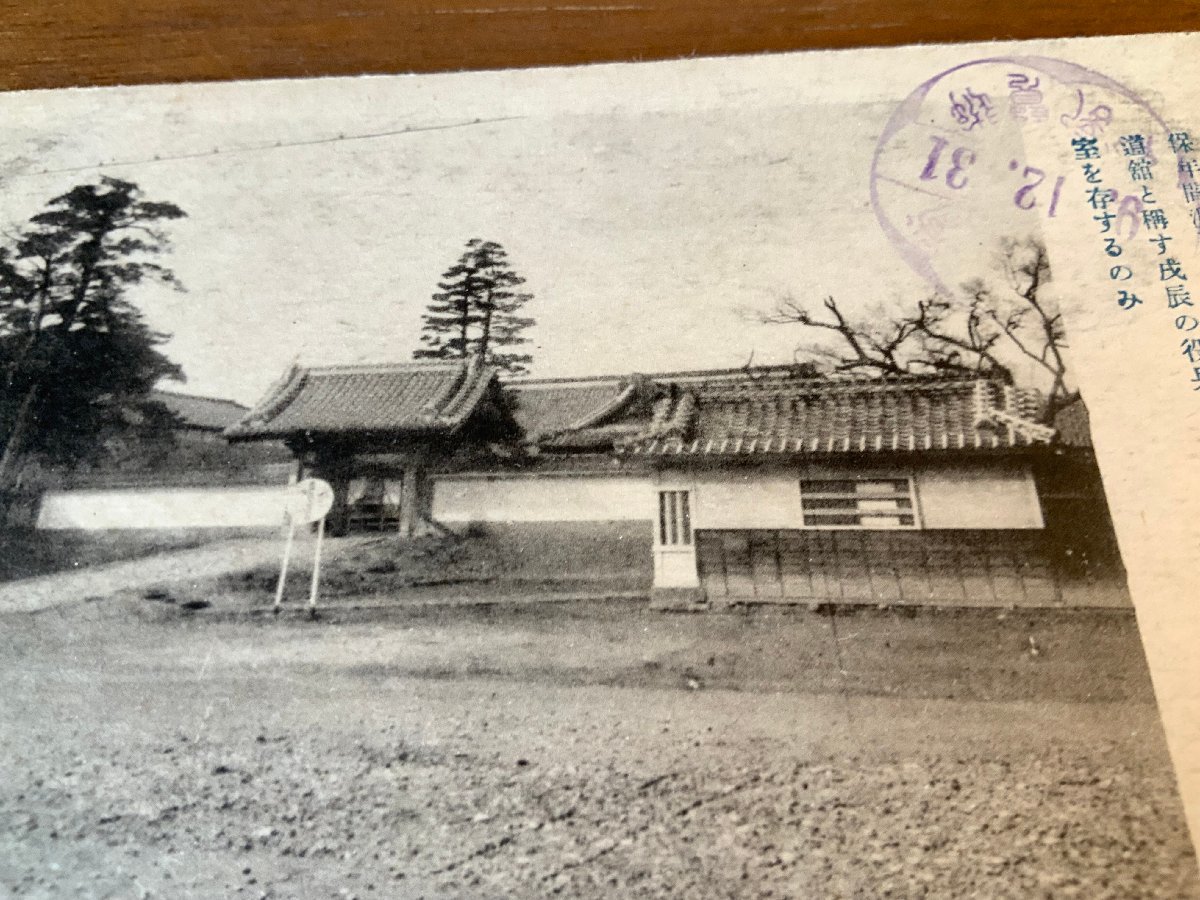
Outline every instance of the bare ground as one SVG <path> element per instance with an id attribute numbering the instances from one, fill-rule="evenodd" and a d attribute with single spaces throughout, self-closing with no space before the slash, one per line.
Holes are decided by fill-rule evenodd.
<path id="1" fill-rule="evenodd" d="M 760 610 L 737 615 L 662 615 L 633 602 L 405 608 L 329 613 L 322 620 L 215 618 L 161 602 L 124 597 L 0 618 L 0 893 L 32 897 L 799 897 L 1200 898 L 1192 854 L 1132 616 L 1115 613 L 860 612 L 849 617 Z"/>
<path id="2" fill-rule="evenodd" d="M 75 531 L 40 530 L 32 528 L 0 527 L 0 583 L 92 567 L 124 560 L 138 559 L 168 551 L 197 547 L 213 541 L 211 529 L 183 529 L 165 532 L 161 530 Z"/>
<path id="3" fill-rule="evenodd" d="M 560 529 L 526 529 L 515 537 L 498 524 L 469 535 L 444 534 L 404 540 L 393 534 L 326 539 L 322 556 L 321 596 L 324 603 L 356 603 L 367 597 L 386 599 L 417 588 L 450 600 L 456 597 L 485 597 L 499 592 L 528 592 L 646 593 L 650 585 L 649 557 L 636 524 L 618 523 L 606 534 L 584 531 L 570 535 L 571 554 L 564 556 L 562 531 L 571 531 L 569 522 Z M 42 610 L 123 593 L 138 597 L 149 591 L 167 592 L 174 600 L 199 600 L 230 610 L 270 606 L 279 577 L 283 544 L 282 533 L 232 534 L 220 531 L 27 532 L 0 532 L 0 612 Z M 315 537 L 304 531 L 297 536 L 285 592 L 292 601 L 308 598 Z M 637 540 L 620 541 L 624 532 L 637 535 Z"/>

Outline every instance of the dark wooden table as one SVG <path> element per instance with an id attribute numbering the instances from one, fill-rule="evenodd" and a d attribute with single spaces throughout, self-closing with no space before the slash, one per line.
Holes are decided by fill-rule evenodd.
<path id="1" fill-rule="evenodd" d="M 1200 3 L 1139 0 L 1022 4 L 980 0 L 306 0 L 7 0 L 0 12 L 0 89 L 370 73 L 420 72 L 674 58 L 678 57 L 939 42 L 1200 30 Z"/>

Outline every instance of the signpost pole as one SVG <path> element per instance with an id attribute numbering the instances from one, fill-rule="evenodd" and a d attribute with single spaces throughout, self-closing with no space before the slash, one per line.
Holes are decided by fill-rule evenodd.
<path id="1" fill-rule="evenodd" d="M 276 614 L 280 612 L 289 562 L 293 547 L 297 524 L 317 523 L 318 527 L 309 601 L 309 617 L 316 618 L 316 602 L 318 594 L 321 556 L 326 517 L 333 505 L 334 491 L 329 482 L 314 478 L 307 478 L 290 486 L 285 499 L 285 508 L 289 526 L 284 552 L 282 568 L 275 598 L 274 610 Z"/>
<path id="2" fill-rule="evenodd" d="M 318 526 L 311 584 L 309 602 L 309 612 L 311 619 L 316 617 L 316 606 L 319 584 L 322 545 L 325 528 L 325 515 L 318 520 Z"/>
<path id="3" fill-rule="evenodd" d="M 280 612 L 291 553 L 293 545 L 296 526 L 294 518 L 289 511 L 287 515 L 288 527 L 280 575 L 274 601 L 273 612 L 276 616 Z"/>

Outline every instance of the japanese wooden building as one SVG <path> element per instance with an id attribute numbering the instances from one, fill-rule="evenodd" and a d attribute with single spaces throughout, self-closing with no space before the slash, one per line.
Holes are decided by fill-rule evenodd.
<path id="1" fill-rule="evenodd" d="M 371 530 L 409 535 L 485 522 L 594 528 L 597 540 L 637 538 L 655 589 L 711 602 L 788 600 L 999 605 L 1120 605 L 1129 602 L 1080 403 L 1052 427 L 1042 423 L 1040 396 L 988 379 L 921 377 L 882 380 L 798 376 L 790 369 L 679 372 L 664 375 L 503 381 L 484 364 L 436 363 L 292 368 L 226 436 L 232 441 L 283 440 L 293 450 L 302 471 L 333 482 L 337 499 L 330 523 L 335 533 Z"/>

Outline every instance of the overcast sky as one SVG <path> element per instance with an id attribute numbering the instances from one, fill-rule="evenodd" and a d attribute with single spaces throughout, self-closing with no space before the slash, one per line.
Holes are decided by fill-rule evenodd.
<path id="1" fill-rule="evenodd" d="M 407 360 L 416 344 L 420 315 L 439 276 L 475 236 L 501 242 L 533 295 L 535 376 L 730 366 L 790 361 L 799 337 L 792 329 L 748 323 L 745 310 L 766 310 L 783 295 L 817 299 L 831 293 L 853 310 L 926 296 L 931 287 L 908 268 L 882 233 L 869 206 L 869 174 L 875 141 L 898 101 L 933 72 L 980 54 L 979 46 L 698 61 L 580 69 L 30 93 L 0 96 L 0 222 L 13 227 L 73 184 L 108 174 L 136 181 L 151 199 L 175 201 L 189 216 L 170 228 L 175 247 L 169 262 L 188 289 L 184 294 L 142 288 L 137 300 L 154 326 L 173 335 L 165 350 L 188 374 L 187 391 L 253 402 L 296 356 L 306 363 Z M 1084 63 L 1102 59 L 1118 77 L 1137 79 L 1102 40 L 1054 50 Z"/>

